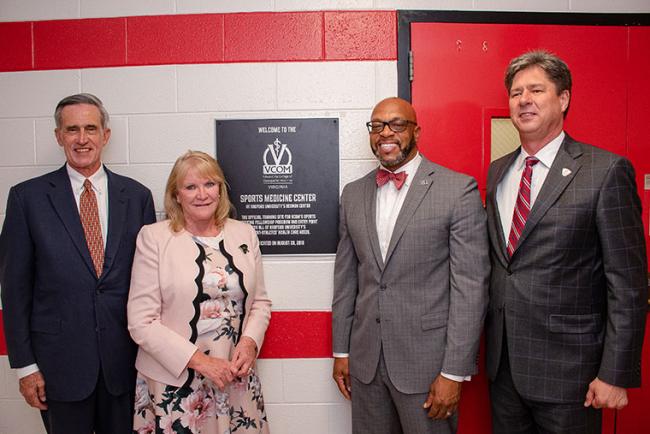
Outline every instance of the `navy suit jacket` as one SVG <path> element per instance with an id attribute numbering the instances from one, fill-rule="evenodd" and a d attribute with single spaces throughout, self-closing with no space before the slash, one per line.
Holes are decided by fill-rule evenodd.
<path id="1" fill-rule="evenodd" d="M 101 367 L 108 390 L 117 395 L 132 390 L 135 382 L 134 364 L 136 348 L 127 331 L 126 308 L 136 236 L 142 226 L 156 221 L 151 192 L 138 182 L 106 170 L 108 190 L 108 233 L 105 245 L 105 260 L 102 275 L 97 277 L 88 249 L 68 174 L 64 166 L 58 170 L 16 185 L 10 189 L 3 228 L 0 237 L 0 281 L 5 329 L 10 365 L 15 368 L 37 363 L 45 378 L 47 398 L 61 401 L 76 401 L 88 397 L 95 388 Z"/>

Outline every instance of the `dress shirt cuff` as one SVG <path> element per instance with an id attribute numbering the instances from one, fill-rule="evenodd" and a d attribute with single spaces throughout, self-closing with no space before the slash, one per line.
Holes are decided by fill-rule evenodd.
<path id="1" fill-rule="evenodd" d="M 347 353 L 333 353 L 333 357 L 336 358 L 349 358 L 349 354 Z"/>
<path id="2" fill-rule="evenodd" d="M 15 369 L 18 379 L 21 379 L 31 374 L 39 371 L 38 365 L 35 363 L 21 368 L 17 368 Z"/>
<path id="3" fill-rule="evenodd" d="M 471 381 L 471 376 L 461 376 L 449 374 L 443 372 L 442 371 L 440 375 L 441 375 L 446 378 L 453 381 L 460 382 L 467 381 Z"/>

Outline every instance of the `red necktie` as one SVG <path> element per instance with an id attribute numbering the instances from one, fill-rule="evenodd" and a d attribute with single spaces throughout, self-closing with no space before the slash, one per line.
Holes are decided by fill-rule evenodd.
<path id="1" fill-rule="evenodd" d="M 398 190 L 402 188 L 407 177 L 407 173 L 403 171 L 398 173 L 393 173 L 393 172 L 381 169 L 378 169 L 376 176 L 376 182 L 378 187 L 385 185 L 389 181 L 393 181 L 395 185 Z"/>
<path id="2" fill-rule="evenodd" d="M 514 210 L 510 233 L 509 235 L 507 249 L 508 255 L 511 257 L 516 249 L 519 239 L 522 233 L 531 208 L 530 202 L 531 194 L 531 183 L 533 166 L 539 162 L 537 158 L 528 156 L 525 161 L 525 167 L 523 171 L 520 183 L 519 190 Z"/>
<path id="3" fill-rule="evenodd" d="M 80 198 L 80 217 L 89 251 L 98 277 L 101 276 L 104 260 L 104 246 L 96 196 L 92 188 L 92 183 L 87 179 L 83 183 L 84 189 Z"/>

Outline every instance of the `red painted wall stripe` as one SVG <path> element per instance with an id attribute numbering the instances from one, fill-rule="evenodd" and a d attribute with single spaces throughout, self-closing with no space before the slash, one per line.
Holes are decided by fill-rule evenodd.
<path id="1" fill-rule="evenodd" d="M 10 22 L 0 24 L 0 40 L 2 43 L 0 46 L 0 71 L 14 71 L 27 70 L 32 68 L 32 22 Z"/>
<path id="2" fill-rule="evenodd" d="M 201 15 L 178 15 L 171 19 L 167 16 L 151 16 L 131 17 L 127 18 L 127 61 L 129 65 L 173 64 L 198 63 L 219 63 L 224 61 L 223 44 L 224 14 L 203 14 Z"/>
<path id="3" fill-rule="evenodd" d="M 126 66 L 126 20 L 122 18 L 109 19 L 92 19 L 45 21 L 34 22 L 33 29 L 34 69 L 38 70 L 99 67 L 108 66 Z"/>
<path id="4" fill-rule="evenodd" d="M 395 13 L 391 11 L 384 11 L 372 13 L 353 11 L 349 12 L 324 12 L 325 26 L 325 55 L 328 60 L 345 60 L 350 58 L 368 60 L 375 60 L 384 59 L 389 60 L 397 58 L 397 35 L 395 30 L 397 26 L 397 18 Z"/>
<path id="5" fill-rule="evenodd" d="M 323 37 L 322 12 L 290 12 L 288 13 L 263 13 L 229 14 L 225 16 L 224 31 L 225 60 L 229 62 L 319 60 L 323 60 Z"/>
<path id="6" fill-rule="evenodd" d="M 281 311 L 273 312 L 271 322 L 267 331 L 259 358 L 327 358 L 332 356 L 331 335 L 331 312 L 320 311 L 316 312 L 308 311 Z M 0 310 L 0 356 L 6 355 L 7 351 L 2 320 L 2 310 Z"/>
<path id="7" fill-rule="evenodd" d="M 390 60 L 397 58 L 397 20 L 395 11 L 311 11 L 298 12 L 172 15 L 0 23 L 0 72 L 98 67 L 235 62 Z"/>

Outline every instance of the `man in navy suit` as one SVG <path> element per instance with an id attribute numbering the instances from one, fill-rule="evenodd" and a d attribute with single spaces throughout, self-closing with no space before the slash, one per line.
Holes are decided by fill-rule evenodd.
<path id="1" fill-rule="evenodd" d="M 55 110 L 56 138 L 66 157 L 66 164 L 58 170 L 16 185 L 9 192 L 5 221 L 0 238 L 0 281 L 5 329 L 10 365 L 17 370 L 21 393 L 28 404 L 41 410 L 46 428 L 50 434 L 119 434 L 132 432 L 133 393 L 135 382 L 134 364 L 136 348 L 129 336 L 126 325 L 126 306 L 136 236 L 142 226 L 156 221 L 151 192 L 138 182 L 111 172 L 101 164 L 101 154 L 110 137 L 107 112 L 98 98 L 89 94 L 78 94 L 61 99 Z"/>

